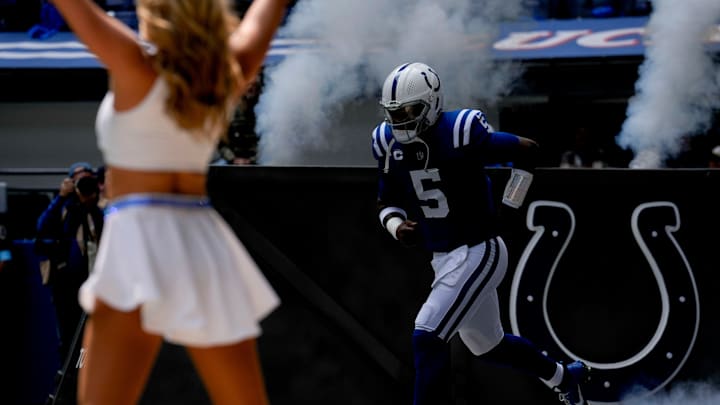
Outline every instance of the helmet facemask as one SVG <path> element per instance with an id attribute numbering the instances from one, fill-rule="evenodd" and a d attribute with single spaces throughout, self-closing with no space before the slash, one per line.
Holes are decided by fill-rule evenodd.
<path id="1" fill-rule="evenodd" d="M 417 135 L 425 130 L 430 125 L 426 118 L 430 109 L 430 105 L 423 100 L 416 100 L 396 106 L 390 105 L 384 105 L 385 120 L 390 124 L 394 136 L 398 142 L 405 143 L 412 141 Z"/>
<path id="2" fill-rule="evenodd" d="M 380 103 L 384 109 L 385 120 L 391 126 L 393 135 L 396 141 L 402 143 L 412 142 L 416 137 L 436 122 L 442 110 L 442 93 L 440 89 L 440 81 L 438 75 L 428 66 L 422 63 L 408 63 L 397 67 L 387 77 L 383 85 L 382 98 Z"/>

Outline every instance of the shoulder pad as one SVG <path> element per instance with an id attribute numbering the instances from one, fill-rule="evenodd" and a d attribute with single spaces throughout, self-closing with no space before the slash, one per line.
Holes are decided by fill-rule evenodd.
<path id="1" fill-rule="evenodd" d="M 393 138 L 392 131 L 390 127 L 386 122 L 383 122 L 375 128 L 372 133 L 372 143 L 373 153 L 376 159 L 383 158 L 388 152 L 390 143 Z"/>
<path id="2" fill-rule="evenodd" d="M 482 132 L 489 133 L 490 131 L 490 127 L 484 114 L 481 110 L 471 109 L 463 109 L 458 112 L 455 118 L 453 126 L 453 146 L 457 148 L 471 144 L 471 135 L 480 127 Z"/>

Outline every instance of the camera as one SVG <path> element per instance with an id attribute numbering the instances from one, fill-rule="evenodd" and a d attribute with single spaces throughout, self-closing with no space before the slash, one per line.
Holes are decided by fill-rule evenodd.
<path id="1" fill-rule="evenodd" d="M 99 183 L 97 177 L 93 176 L 86 176 L 82 177 L 75 182 L 75 188 L 79 194 L 85 197 L 90 197 L 94 195 L 99 193 Z"/>

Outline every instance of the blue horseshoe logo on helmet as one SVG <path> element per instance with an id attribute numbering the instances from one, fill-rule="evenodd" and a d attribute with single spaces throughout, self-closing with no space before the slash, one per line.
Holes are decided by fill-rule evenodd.
<path id="1" fill-rule="evenodd" d="M 432 69 L 428 69 L 430 73 L 432 73 L 437 79 L 438 83 L 437 88 L 434 88 L 432 84 L 430 82 L 426 73 L 425 72 L 421 72 L 429 88 L 436 92 L 440 90 L 441 86 L 439 77 L 436 72 L 435 73 Z"/>
<path id="2" fill-rule="evenodd" d="M 642 385 L 644 395 L 650 395 L 660 389 L 673 379 L 688 358 L 697 336 L 700 312 L 698 291 L 689 262 L 673 234 L 681 227 L 678 207 L 670 202 L 650 202 L 641 204 L 634 209 L 631 218 L 632 235 L 650 269 L 659 297 L 660 316 L 652 334 L 635 353 L 619 361 L 596 362 L 583 358 L 582 354 L 573 352 L 560 338 L 549 317 L 547 304 L 549 291 L 554 275 L 575 231 L 575 217 L 571 208 L 564 203 L 553 201 L 535 201 L 529 205 L 526 222 L 528 229 L 534 232 L 519 261 L 512 280 L 509 315 L 513 333 L 528 337 L 540 346 L 554 353 L 560 353 L 574 360 L 582 360 L 592 367 L 591 380 L 583 391 L 590 404 L 610 404 L 619 402 L 629 389 Z"/>

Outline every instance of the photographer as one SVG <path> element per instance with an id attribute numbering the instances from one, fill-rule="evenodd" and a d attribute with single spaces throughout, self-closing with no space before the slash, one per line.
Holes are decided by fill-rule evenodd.
<path id="1" fill-rule="evenodd" d="M 63 179 L 58 194 L 38 219 L 36 248 L 39 254 L 48 258 L 50 263 L 49 276 L 45 281 L 50 285 L 57 318 L 60 338 L 60 359 L 65 359 L 69 353 L 69 346 L 82 316 L 82 310 L 78 303 L 78 290 L 87 277 L 93 262 L 103 225 L 103 211 L 98 205 L 100 193 L 98 178 L 89 163 L 79 162 L 71 165 L 67 178 Z"/>

